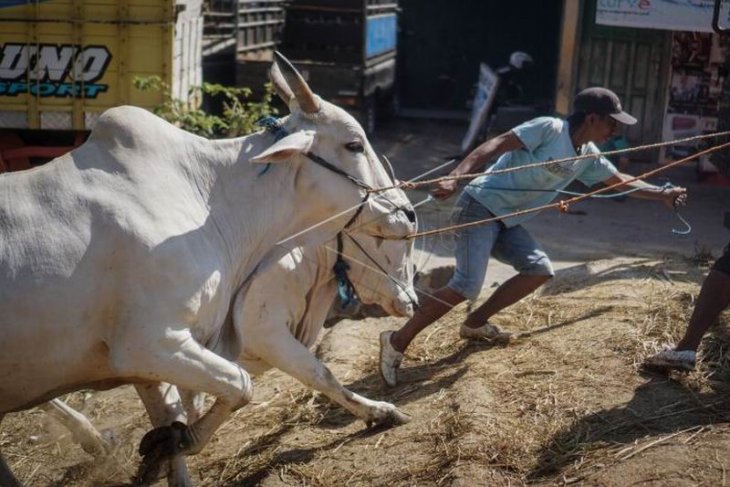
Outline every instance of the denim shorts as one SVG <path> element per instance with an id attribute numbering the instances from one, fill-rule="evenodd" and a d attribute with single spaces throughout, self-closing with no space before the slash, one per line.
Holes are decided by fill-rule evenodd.
<path id="1" fill-rule="evenodd" d="M 455 251 L 456 265 L 455 272 L 447 286 L 464 297 L 472 300 L 478 297 L 484 282 L 490 256 L 511 266 L 522 275 L 553 276 L 554 272 L 549 257 L 523 226 L 506 227 L 500 220 L 463 229 L 456 231 L 456 247 Z M 455 204 L 452 217 L 456 225 L 495 217 L 487 208 L 467 194 L 462 192 Z"/>

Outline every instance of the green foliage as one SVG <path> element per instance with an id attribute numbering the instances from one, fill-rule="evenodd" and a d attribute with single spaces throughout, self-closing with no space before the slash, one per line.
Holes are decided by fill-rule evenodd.
<path id="1" fill-rule="evenodd" d="M 170 87 L 157 76 L 137 77 L 133 81 L 135 88 L 144 91 L 150 90 L 162 92 L 163 102 L 151 111 L 171 123 L 187 131 L 210 138 L 242 136 L 261 129 L 256 125 L 256 121 L 265 116 L 276 114 L 276 110 L 271 104 L 273 89 L 270 83 L 266 85 L 265 93 L 260 101 L 251 101 L 252 89 L 245 87 L 240 88 L 228 87 L 218 84 L 206 83 L 190 88 L 188 100 L 200 100 L 205 94 L 221 102 L 222 112 L 220 116 L 207 113 L 194 103 L 173 98 L 170 93 Z"/>

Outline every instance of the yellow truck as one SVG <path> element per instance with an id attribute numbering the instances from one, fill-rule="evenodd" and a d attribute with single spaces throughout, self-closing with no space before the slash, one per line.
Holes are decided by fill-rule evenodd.
<path id="1" fill-rule="evenodd" d="M 27 168 L 32 157 L 53 157 L 68 150 L 82 141 L 101 113 L 110 107 L 127 104 L 150 108 L 162 102 L 162 93 L 137 89 L 132 85 L 135 77 L 156 75 L 169 85 L 173 96 L 186 99 L 190 87 L 201 84 L 201 52 L 203 27 L 202 0 L 0 0 L 0 171 Z M 60 134 L 73 135 L 69 142 L 59 144 Z"/>

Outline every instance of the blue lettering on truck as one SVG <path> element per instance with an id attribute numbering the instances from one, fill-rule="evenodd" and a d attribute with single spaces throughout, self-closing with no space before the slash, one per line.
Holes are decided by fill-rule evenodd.
<path id="1" fill-rule="evenodd" d="M 367 18 L 367 32 L 366 57 L 368 58 L 382 54 L 396 49 L 397 27 L 397 19 L 396 14 L 387 14 L 385 15 L 372 16 Z"/>
<path id="2" fill-rule="evenodd" d="M 98 94 L 108 91 L 108 85 L 96 83 L 104 76 L 112 57 L 108 49 L 104 46 L 92 45 L 88 46 L 44 44 L 36 45 L 13 43 L 6 43 L 0 47 L 0 96 L 16 96 L 27 93 L 38 97 L 73 98 L 96 98 Z"/>

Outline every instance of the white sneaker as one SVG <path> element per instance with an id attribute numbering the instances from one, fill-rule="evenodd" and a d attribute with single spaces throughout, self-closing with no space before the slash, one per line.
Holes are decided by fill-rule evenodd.
<path id="1" fill-rule="evenodd" d="M 509 342 L 513 334 L 510 332 L 501 330 L 498 326 L 487 323 L 477 328 L 468 327 L 465 323 L 462 323 L 459 332 L 460 337 L 464 339 L 482 339 L 496 343 L 505 343 Z"/>
<path id="2" fill-rule="evenodd" d="M 379 366 L 381 377 L 388 386 L 393 387 L 397 386 L 397 370 L 401 363 L 403 358 L 403 353 L 399 352 L 393 348 L 390 340 L 395 331 L 384 331 L 379 335 L 380 343 L 380 357 Z"/>
<path id="3" fill-rule="evenodd" d="M 690 350 L 676 351 L 678 350 L 666 349 L 644 360 L 643 366 L 649 369 L 667 371 L 671 370 L 692 371 L 695 369 L 696 359 L 696 352 Z"/>

